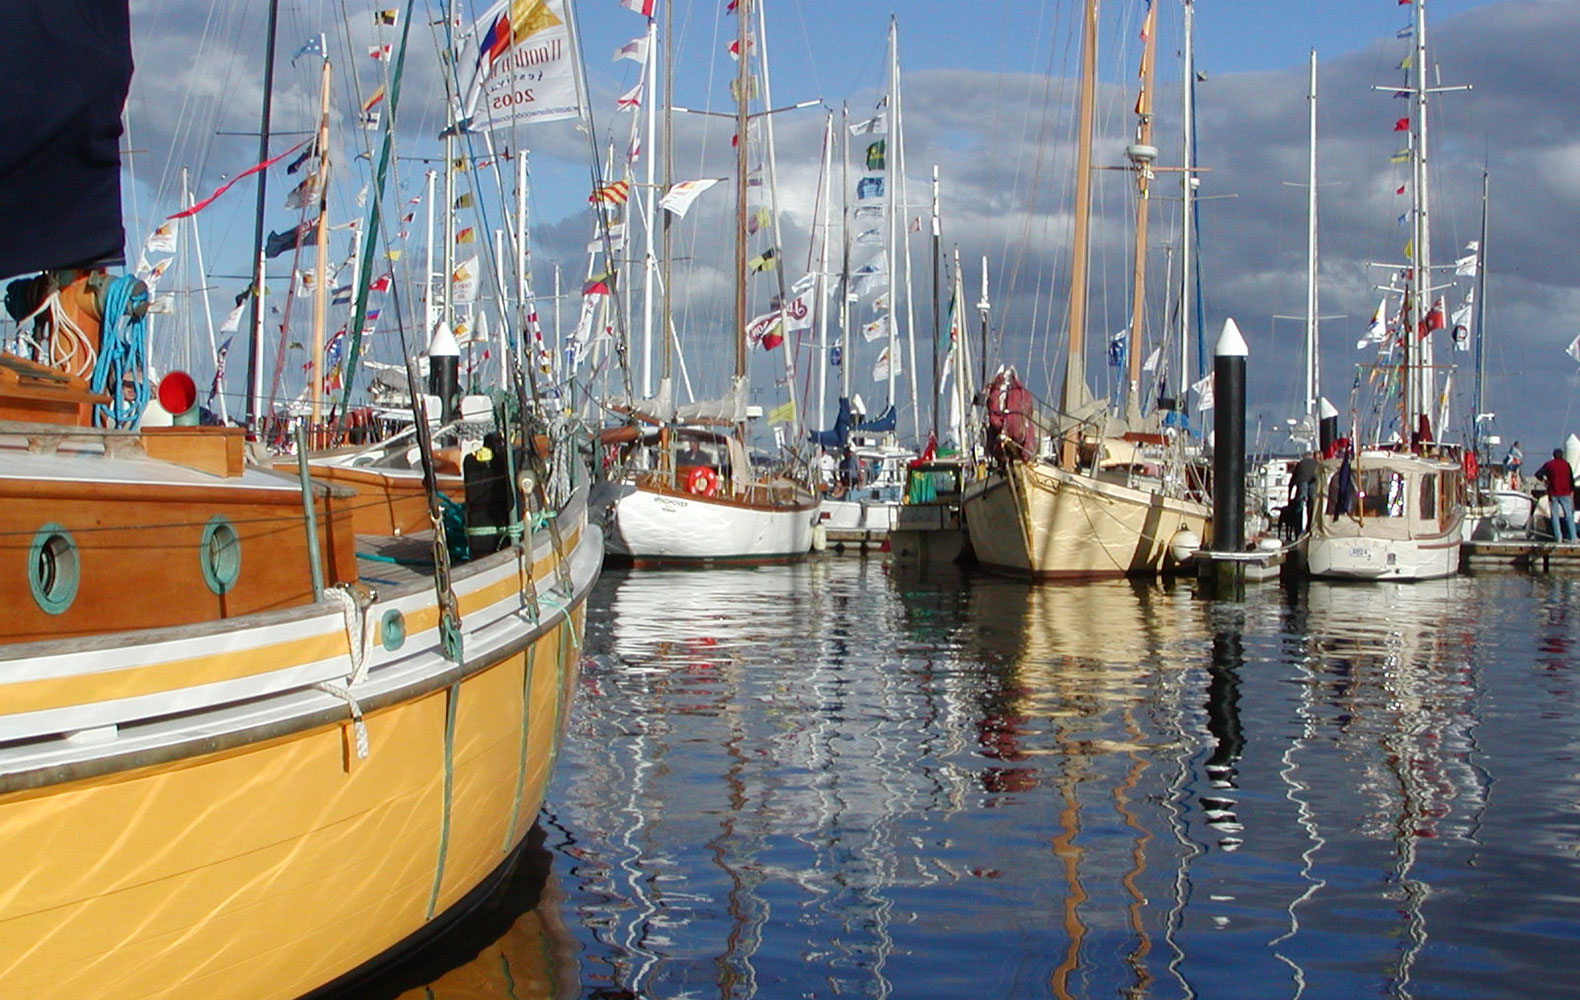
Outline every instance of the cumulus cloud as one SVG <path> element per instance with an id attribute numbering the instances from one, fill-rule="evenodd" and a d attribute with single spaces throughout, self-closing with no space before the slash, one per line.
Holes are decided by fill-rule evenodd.
<path id="1" fill-rule="evenodd" d="M 1434 22 L 1431 47 L 1442 81 L 1474 89 L 1434 96 L 1430 112 L 1434 259 L 1448 264 L 1479 228 L 1481 171 L 1490 170 L 1492 196 L 1487 330 L 1489 406 L 1510 438 L 1560 437 L 1551 402 L 1574 395 L 1573 364 L 1561 352 L 1577 331 L 1580 158 L 1580 76 L 1572 72 L 1572 39 L 1580 36 L 1580 5 L 1556 0 L 1504 0 Z M 906 220 L 928 215 L 932 167 L 939 168 L 945 249 L 959 248 L 974 303 L 984 256 L 991 276 L 994 350 L 1050 397 L 1058 382 L 1069 269 L 1075 120 L 1064 28 L 1028 41 L 1047 73 L 950 66 L 906 71 L 904 92 Z M 1306 67 L 1251 73 L 1218 72 L 1205 52 L 1198 101 L 1201 301 L 1209 338 L 1232 315 L 1251 342 L 1252 410 L 1278 420 L 1296 408 L 1298 324 L 1273 317 L 1301 312 L 1305 301 Z M 1388 272 L 1368 265 L 1401 260 L 1407 200 L 1395 194 L 1403 176 L 1388 158 L 1403 142 L 1391 128 L 1407 104 L 1373 88 L 1398 84 L 1401 43 L 1385 35 L 1359 51 L 1321 53 L 1319 120 L 1321 291 L 1324 392 L 1344 407 L 1361 356 L 1354 348 Z M 139 4 L 133 6 L 138 73 L 127 109 L 135 148 L 133 197 L 145 220 L 172 209 L 176 174 L 185 165 L 199 194 L 256 161 L 256 112 L 260 101 L 258 5 Z M 569 123 L 495 138 L 496 149 L 531 148 L 536 286 L 546 295 L 554 262 L 578 286 L 591 233 L 585 195 L 628 144 L 633 115 L 612 115 L 613 98 L 634 83 L 635 64 L 603 56 L 625 36 L 588 54 L 596 148 Z M 677 325 L 683 342 L 697 346 L 728 328 L 731 186 L 720 184 L 675 228 Z M 1089 373 L 1104 392 L 1103 341 L 1128 322 L 1132 175 L 1102 168 L 1095 178 Z M 812 107 L 775 116 L 783 261 L 792 280 L 818 250 L 824 114 Z M 391 202 L 417 196 L 436 162 L 445 86 L 432 41 L 439 28 L 421 22 L 404 84 Z M 352 196 L 370 173 L 375 135 L 355 128 L 356 105 L 376 87 L 378 66 L 364 55 L 378 28 L 354 22 L 350 38 L 335 39 L 337 164 L 347 181 L 331 200 L 336 218 L 354 215 Z M 1173 320 L 1179 257 L 1180 174 L 1159 171 L 1152 188 L 1147 338 L 1155 342 Z M 302 134 L 316 115 L 316 72 L 288 65 L 296 44 L 319 29 L 297 8 L 282 27 L 275 99 L 276 129 Z M 730 119 L 682 113 L 676 117 L 676 177 L 728 176 L 733 166 Z M 1121 167 L 1132 134 L 1133 73 L 1114 72 L 1098 98 L 1098 166 Z M 703 109 L 728 103 L 723 69 L 706 67 L 720 46 L 717 38 L 690 28 L 676 62 L 688 71 L 679 100 Z M 237 193 L 206 220 L 218 269 L 243 269 L 252 195 Z M 1179 162 L 1179 83 L 1164 79 L 1157 95 L 1156 143 L 1163 167 Z M 879 95 L 871 88 L 842 95 L 789 93 L 786 78 L 776 78 L 778 106 L 819 95 L 830 109 L 848 102 L 853 118 L 869 114 Z M 925 223 L 913 246 L 918 334 L 932 328 Z M 695 374 L 710 378 L 724 351 L 699 351 Z M 509 200 L 486 196 L 487 226 L 500 226 Z M 609 38 L 640 33 L 638 18 L 601 28 Z M 271 201 L 271 227 L 286 225 L 282 190 Z"/>

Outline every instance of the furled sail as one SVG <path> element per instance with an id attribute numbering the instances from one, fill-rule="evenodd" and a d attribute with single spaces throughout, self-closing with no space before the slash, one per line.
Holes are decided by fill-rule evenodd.
<path id="1" fill-rule="evenodd" d="M 745 378 L 735 378 L 729 392 L 722 398 L 683 404 L 676 407 L 676 417 L 680 422 L 720 425 L 732 425 L 742 423 L 747 419 L 747 387 Z"/>

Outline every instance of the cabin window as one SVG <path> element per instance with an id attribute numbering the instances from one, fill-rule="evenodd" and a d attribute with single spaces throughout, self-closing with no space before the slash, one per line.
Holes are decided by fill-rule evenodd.
<path id="1" fill-rule="evenodd" d="M 67 610 L 75 598 L 80 578 L 80 564 L 77 545 L 63 526 L 49 522 L 35 533 L 31 544 L 28 565 L 29 583 L 32 596 L 40 608 L 48 614 L 57 615 Z"/>
<path id="2" fill-rule="evenodd" d="M 1420 479 L 1419 517 L 1424 520 L 1434 519 L 1437 515 L 1437 480 L 1435 475 L 1423 475 Z"/>
<path id="3" fill-rule="evenodd" d="M 215 515 L 204 528 L 199 549 L 200 566 L 205 583 L 214 594 L 223 595 L 229 591 L 239 577 L 241 562 L 241 547 L 238 535 L 229 520 L 222 515 Z"/>
<path id="4" fill-rule="evenodd" d="M 1360 509 L 1363 517 L 1402 517 L 1405 512 L 1405 482 L 1402 474 L 1384 469 L 1363 469 L 1357 477 L 1360 496 Z"/>
<path id="5" fill-rule="evenodd" d="M 406 627 L 402 613 L 397 609 L 389 609 L 382 618 L 379 630 L 380 641 L 384 648 L 391 652 L 397 651 L 404 643 L 406 636 Z"/>

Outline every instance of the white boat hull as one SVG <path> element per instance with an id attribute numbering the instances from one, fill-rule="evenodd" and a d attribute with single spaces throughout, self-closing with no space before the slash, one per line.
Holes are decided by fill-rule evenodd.
<path id="1" fill-rule="evenodd" d="M 831 543 L 882 543 L 888 539 L 896 524 L 901 505 L 898 500 L 824 499 L 819 503 L 818 520 Z"/>
<path id="2" fill-rule="evenodd" d="M 1209 517 L 1206 505 L 1065 471 L 1049 464 L 1011 462 L 1004 472 L 965 497 L 964 514 L 977 562 L 992 570 L 1040 579 L 1140 575 L 1155 575 L 1177 566 L 1169 547 L 1179 531 L 1190 531 L 1205 537 Z"/>
<path id="3" fill-rule="evenodd" d="M 1354 467 L 1355 496 L 1351 511 L 1335 516 L 1334 492 L 1339 492 L 1340 462 L 1331 459 L 1323 462 L 1317 510 L 1308 545 L 1308 569 L 1313 578 L 1404 581 L 1440 578 L 1458 574 L 1464 509 L 1458 499 L 1461 473 L 1458 463 L 1427 457 L 1383 451 L 1362 452 Z M 1430 487 L 1431 510 L 1423 512 L 1423 489 Z"/>
<path id="4" fill-rule="evenodd" d="M 802 502 L 779 505 L 746 504 L 728 499 L 657 490 L 629 484 L 614 485 L 615 495 L 606 513 L 606 551 L 612 557 L 638 564 L 668 564 L 719 561 L 762 562 L 787 561 L 802 558 L 810 552 L 817 505 L 808 497 Z"/>
<path id="5" fill-rule="evenodd" d="M 1452 533 L 1421 538 L 1399 539 L 1363 536 L 1337 537 L 1312 537 L 1308 549 L 1308 564 L 1311 575 L 1318 578 L 1368 580 L 1419 580 L 1440 578 L 1457 574 L 1459 568 L 1460 530 L 1456 522 Z"/>

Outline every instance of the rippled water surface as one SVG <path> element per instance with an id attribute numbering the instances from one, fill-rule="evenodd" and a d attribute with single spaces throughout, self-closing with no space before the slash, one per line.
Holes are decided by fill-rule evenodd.
<path id="1" fill-rule="evenodd" d="M 1408 585 L 1264 587 L 1239 604 L 1203 601 L 1188 583 L 1032 586 L 964 573 L 909 579 L 883 561 L 841 558 L 782 568 L 605 574 L 591 602 L 581 688 L 542 824 L 551 876 L 542 906 L 472 945 L 484 954 L 412 996 L 755 997 L 1573 997 L 1580 944 L 1580 727 L 1575 680 L 1580 591 L 1573 580 L 1507 575 Z"/>

